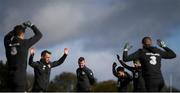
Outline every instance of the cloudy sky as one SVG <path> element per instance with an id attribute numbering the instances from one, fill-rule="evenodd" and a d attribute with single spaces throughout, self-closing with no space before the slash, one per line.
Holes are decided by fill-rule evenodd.
<path id="1" fill-rule="evenodd" d="M 52 60 L 55 60 L 62 56 L 64 47 L 70 48 L 70 53 L 65 62 L 60 66 L 53 69 L 51 75 L 51 79 L 56 75 L 64 71 L 67 71 L 75 73 L 75 71 L 78 66 L 77 61 L 80 56 L 84 56 L 86 59 L 87 66 L 93 70 L 96 78 L 100 81 L 112 79 L 116 80 L 116 78 L 112 75 L 111 66 L 114 61 L 116 61 L 116 54 L 122 55 L 123 46 L 125 42 L 129 42 L 133 45 L 133 49 L 129 52 L 135 52 L 141 45 L 141 39 L 145 36 L 150 36 L 154 39 L 154 44 L 156 47 L 156 39 L 163 39 L 167 44 L 171 48 L 177 53 L 177 58 L 170 60 L 162 60 L 162 71 L 167 85 L 172 85 L 175 87 L 180 89 L 180 81 L 179 83 L 180 75 L 179 62 L 180 46 L 179 42 L 180 38 L 180 0 L 18 0 L 14 1 L 10 0 L 0 0 L 0 44 L 0 60 L 6 60 L 3 42 L 4 35 L 11 31 L 15 25 L 20 24 L 25 21 L 29 20 L 38 27 L 43 34 L 43 38 L 34 46 L 37 50 L 34 60 L 39 60 L 41 51 L 47 49 L 53 53 Z M 29 28 L 26 33 L 27 39 L 33 35 L 32 31 Z M 28 72 L 33 74 L 33 69 L 30 67 L 28 67 Z M 130 62 L 129 65 L 133 65 Z"/>

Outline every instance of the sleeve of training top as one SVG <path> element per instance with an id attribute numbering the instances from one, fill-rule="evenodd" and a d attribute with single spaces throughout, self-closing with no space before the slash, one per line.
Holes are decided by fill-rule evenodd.
<path id="1" fill-rule="evenodd" d="M 79 68 L 77 68 L 76 71 L 76 76 L 78 80 L 80 76 Z"/>
<path id="2" fill-rule="evenodd" d="M 118 59 L 118 60 L 122 66 L 131 71 L 135 70 L 134 69 L 134 67 L 131 67 L 127 65 L 121 60 Z"/>
<path id="3" fill-rule="evenodd" d="M 95 79 L 93 73 L 90 69 L 86 68 L 85 71 L 85 72 L 87 75 L 91 85 L 93 85 L 95 83 Z"/>
<path id="4" fill-rule="evenodd" d="M 176 57 L 176 56 L 175 52 L 171 50 L 171 49 L 167 47 L 163 47 L 163 49 L 166 51 L 162 51 L 161 49 L 161 54 L 162 58 L 167 59 L 171 59 Z"/>
<path id="5" fill-rule="evenodd" d="M 51 67 L 55 67 L 62 64 L 65 60 L 67 56 L 67 54 L 65 54 L 57 61 L 53 61 L 55 62 L 50 63 Z"/>
<path id="6" fill-rule="evenodd" d="M 33 31 L 35 35 L 34 36 L 27 40 L 27 44 L 28 46 L 32 46 L 33 45 L 37 42 L 42 38 L 42 34 L 39 30 L 34 24 L 31 28 Z"/>
<path id="7" fill-rule="evenodd" d="M 11 39 L 14 35 L 14 31 L 10 31 L 4 38 L 4 45 L 7 46 L 8 46 L 8 45 L 11 41 Z"/>
<path id="8" fill-rule="evenodd" d="M 113 65 L 112 67 L 112 71 L 114 76 L 117 77 L 118 77 L 116 71 L 115 67 Z"/>
<path id="9" fill-rule="evenodd" d="M 29 58 L 29 65 L 34 68 L 38 67 L 38 63 L 37 62 L 33 62 L 33 60 L 34 54 L 31 54 Z"/>
<path id="10" fill-rule="evenodd" d="M 78 69 L 76 69 L 76 75 L 78 79 Z"/>
<path id="11" fill-rule="evenodd" d="M 140 52 L 139 50 L 135 52 L 129 55 L 128 56 L 128 51 L 124 51 L 123 54 L 123 61 L 125 62 L 132 61 L 139 58 Z"/>

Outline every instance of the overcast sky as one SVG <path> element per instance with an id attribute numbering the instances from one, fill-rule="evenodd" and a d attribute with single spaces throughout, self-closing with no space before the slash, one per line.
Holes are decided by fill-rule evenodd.
<path id="1" fill-rule="evenodd" d="M 86 59 L 87 66 L 92 69 L 94 73 L 96 78 L 100 81 L 112 79 L 116 80 L 116 78 L 112 75 L 111 66 L 114 61 L 116 61 L 116 54 L 122 55 L 123 46 L 125 42 L 129 42 L 133 45 L 133 49 L 129 52 L 131 53 L 141 47 L 141 39 L 145 36 L 150 36 L 154 39 L 154 44 L 156 47 L 156 39 L 163 39 L 167 44 L 171 48 L 176 52 L 177 58 L 169 60 L 162 60 L 162 71 L 167 85 L 169 85 L 172 81 L 172 85 L 180 89 L 180 81 L 179 83 L 180 75 L 179 61 L 180 59 L 179 55 L 180 53 L 180 45 L 178 41 L 180 40 L 180 0 L 0 0 L 0 44 L 0 59 L 6 60 L 3 42 L 4 36 L 6 34 L 13 29 L 14 26 L 23 22 L 29 20 L 38 27 L 43 34 L 43 38 L 35 45 L 33 47 L 37 48 L 37 52 L 34 60 L 39 60 L 41 51 L 45 49 L 50 50 L 53 54 L 52 60 L 56 60 L 63 55 L 63 48 L 70 48 L 70 53 L 67 58 L 65 62 L 60 66 L 53 69 L 51 75 L 51 79 L 56 75 L 64 71 L 67 71 L 75 73 L 75 71 L 78 66 L 77 61 L 80 56 L 84 56 Z M 33 35 L 32 31 L 29 28 L 26 33 L 27 39 Z M 33 74 L 33 69 L 28 66 L 28 72 Z M 129 65 L 133 65 L 130 62 Z"/>

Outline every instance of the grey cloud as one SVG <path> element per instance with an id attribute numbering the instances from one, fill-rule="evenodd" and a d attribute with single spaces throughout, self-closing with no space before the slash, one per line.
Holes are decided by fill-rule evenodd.
<path id="1" fill-rule="evenodd" d="M 112 48 L 112 46 L 117 46 L 117 43 L 121 44 L 125 41 L 133 41 L 137 42 L 137 38 L 141 40 L 141 38 L 148 35 L 153 37 L 160 38 L 164 39 L 168 37 L 173 37 L 174 34 L 175 36 L 177 31 L 172 31 L 171 29 L 179 26 L 180 18 L 180 14 L 179 9 L 180 11 L 180 5 L 179 7 L 180 2 L 176 0 L 177 1 L 172 1 L 168 0 L 160 2 L 159 0 L 153 0 L 149 1 L 145 0 L 145 1 L 140 0 L 138 1 L 134 1 L 133 3 L 129 2 L 127 3 L 125 8 L 123 10 L 119 9 L 119 7 L 115 8 L 108 17 L 100 21 L 94 21 L 94 19 L 90 26 L 88 22 L 84 27 L 84 30 L 88 28 L 88 32 L 86 32 L 86 37 L 90 38 L 89 42 L 87 42 L 87 47 L 91 45 L 94 45 L 94 49 L 105 48 Z M 99 23 L 99 24 L 96 23 L 100 22 Z"/>
<path id="2" fill-rule="evenodd" d="M 46 47 L 50 47 L 58 44 L 67 42 L 73 40 L 83 39 L 85 40 L 84 44 L 86 49 L 92 50 L 97 49 L 115 48 L 119 47 L 118 45 L 122 44 L 126 41 L 134 41 L 148 35 L 155 37 L 165 38 L 170 36 L 172 37 L 176 32 L 169 29 L 174 27 L 179 26 L 180 18 L 180 5 L 179 7 L 180 1 L 178 0 L 152 0 L 150 1 L 146 0 L 130 1 L 126 0 L 116 1 L 108 1 L 103 2 L 95 1 L 80 1 L 82 0 L 75 1 L 69 0 L 71 1 L 63 1 L 65 0 L 57 1 L 47 1 L 49 0 L 41 1 L 30 1 L 26 2 L 21 0 L 17 2 L 9 2 L 7 1 L 3 7 L 7 12 L 1 13 L 6 15 L 2 22 L 2 32 L 1 37 L 10 30 L 10 27 L 27 19 L 32 20 L 40 29 L 43 33 L 44 37 L 38 44 L 38 46 L 43 48 Z"/>
<path id="3" fill-rule="evenodd" d="M 6 33 L 12 29 L 14 25 L 19 24 L 26 20 L 30 20 L 39 27 L 43 34 L 43 38 L 35 45 L 39 48 L 50 48 L 57 45 L 63 45 L 70 42 L 77 43 L 79 39 L 84 42 L 78 43 L 83 49 L 73 52 L 87 52 L 86 56 L 91 56 L 91 61 L 95 61 L 97 59 L 97 61 L 101 61 L 101 59 L 97 58 L 94 59 L 93 53 L 97 54 L 106 50 L 113 54 L 117 51 L 121 52 L 121 47 L 126 41 L 130 41 L 135 46 L 135 50 L 139 45 L 140 47 L 139 43 L 142 37 L 149 35 L 153 37 L 154 39 L 161 38 L 163 39 L 170 38 L 176 35 L 177 31 L 171 29 L 175 28 L 180 26 L 180 0 L 105 0 L 101 1 L 97 0 L 50 0 L 25 0 L 18 0 L 14 1 L 10 0 L 3 1 L 1 0 L 0 7 L 1 16 L 0 20 L 0 29 L 1 27 L 0 36 L 0 51 L 2 52 L 0 55 L 2 58 L 4 55 L 2 51 L 4 51 L 3 42 L 3 38 Z M 165 65 L 163 71 L 168 71 L 168 69 L 173 72 L 173 69 L 167 67 L 169 65 Z M 94 67 L 100 69 L 96 72 L 100 73 L 104 68 Z M 109 54 L 103 56 L 110 61 Z M 177 60 L 172 60 L 178 63 L 179 57 L 178 55 Z M 33 34 L 28 31 L 27 36 Z M 107 63 L 102 66 L 106 66 L 111 63 Z M 94 66 L 95 62 L 89 65 Z M 70 44 L 70 48 L 75 46 Z M 91 50 L 92 55 L 88 55 Z M 176 79 L 180 78 L 178 74 Z M 77 44 L 74 48 L 78 48 Z M 111 74 L 109 71 L 107 75 Z M 179 71 L 177 68 L 175 71 Z M 98 76 L 102 76 L 99 73 Z M 72 55 L 77 55 L 76 53 Z M 75 59 L 69 60 L 71 61 Z"/>

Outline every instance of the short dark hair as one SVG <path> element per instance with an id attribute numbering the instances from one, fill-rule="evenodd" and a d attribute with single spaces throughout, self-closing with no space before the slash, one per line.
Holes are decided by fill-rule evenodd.
<path id="1" fill-rule="evenodd" d="M 51 54 L 53 54 L 47 50 L 45 50 L 41 52 L 41 56 L 45 55 L 46 53 Z"/>
<path id="2" fill-rule="evenodd" d="M 124 71 L 124 68 L 120 66 L 115 70 L 120 71 Z"/>
<path id="3" fill-rule="evenodd" d="M 84 57 L 80 57 L 78 60 L 78 63 L 86 59 Z"/>
<path id="4" fill-rule="evenodd" d="M 25 29 L 27 29 L 21 25 L 16 25 L 13 30 L 14 30 L 14 34 L 17 36 L 21 34 L 21 33 L 25 33 Z"/>
<path id="5" fill-rule="evenodd" d="M 147 39 L 152 40 L 151 37 L 144 37 L 142 40 L 142 44 L 145 44 L 145 42 Z"/>

